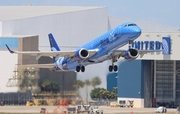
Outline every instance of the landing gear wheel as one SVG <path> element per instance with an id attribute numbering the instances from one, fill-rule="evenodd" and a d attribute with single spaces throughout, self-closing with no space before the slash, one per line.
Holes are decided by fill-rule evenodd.
<path id="1" fill-rule="evenodd" d="M 80 70 L 80 66 L 76 66 L 76 71 L 79 72 Z"/>
<path id="2" fill-rule="evenodd" d="M 111 64 L 109 67 L 109 71 L 112 72 L 113 68 L 113 66 Z"/>
<path id="3" fill-rule="evenodd" d="M 83 66 L 81 66 L 81 72 L 84 72 L 85 71 L 85 67 Z"/>
<path id="4" fill-rule="evenodd" d="M 118 70 L 118 66 L 116 64 L 114 67 L 114 71 L 117 71 Z"/>

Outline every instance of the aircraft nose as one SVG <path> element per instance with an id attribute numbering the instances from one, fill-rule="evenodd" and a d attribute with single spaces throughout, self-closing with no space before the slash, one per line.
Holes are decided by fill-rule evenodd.
<path id="1" fill-rule="evenodd" d="M 137 37 L 139 37 L 141 34 L 141 29 L 139 27 L 135 27 L 137 28 L 132 29 L 132 33 Z"/>
<path id="2" fill-rule="evenodd" d="M 141 29 L 139 27 L 135 27 L 137 28 L 133 29 L 135 33 L 139 33 L 140 34 L 141 33 Z"/>

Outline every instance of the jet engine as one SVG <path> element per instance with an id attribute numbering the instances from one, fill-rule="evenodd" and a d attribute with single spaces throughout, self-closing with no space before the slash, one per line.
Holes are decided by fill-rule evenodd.
<path id="1" fill-rule="evenodd" d="M 87 50 L 83 48 L 78 50 L 77 50 L 74 56 L 74 57 L 76 61 L 80 61 L 85 59 L 89 57 L 89 53 L 88 50 Z"/>
<path id="2" fill-rule="evenodd" d="M 125 51 L 124 56 L 125 59 L 129 61 L 132 60 L 136 59 L 139 55 L 139 53 L 137 49 L 127 49 L 129 50 Z"/>

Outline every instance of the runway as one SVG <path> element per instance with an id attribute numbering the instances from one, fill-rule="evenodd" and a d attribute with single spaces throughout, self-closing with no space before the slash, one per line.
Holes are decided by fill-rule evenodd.
<path id="1" fill-rule="evenodd" d="M 17 113 L 15 114 L 20 113 L 40 113 L 41 108 L 46 108 L 49 114 L 54 112 L 52 111 L 58 107 L 54 106 L 28 106 L 30 107 L 26 106 L 1 106 L 0 109 L 0 113 Z M 100 106 L 99 109 L 102 109 L 104 112 L 104 114 L 129 114 L 131 113 L 136 114 L 138 113 L 155 114 L 155 108 L 124 108 L 114 107 Z M 170 114 L 178 112 L 175 110 L 177 109 L 167 109 L 167 113 L 171 113 Z"/>

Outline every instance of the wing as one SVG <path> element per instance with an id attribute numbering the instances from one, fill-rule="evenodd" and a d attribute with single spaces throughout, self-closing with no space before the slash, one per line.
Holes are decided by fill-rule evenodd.
<path id="1" fill-rule="evenodd" d="M 57 65 L 53 64 L 29 64 L 27 65 L 18 65 L 18 67 L 23 68 L 31 67 L 36 68 L 53 68 Z"/>
<path id="2" fill-rule="evenodd" d="M 32 56 L 36 56 L 36 59 L 38 59 L 42 56 L 54 56 L 58 58 L 61 57 L 73 58 L 75 53 L 76 53 L 76 50 L 70 51 L 49 51 L 45 52 L 35 51 L 14 51 L 9 48 L 7 44 L 6 46 L 10 53 L 17 54 L 28 54 Z M 89 58 L 90 57 L 95 54 L 98 50 L 88 50 L 89 54 Z"/>
<path id="3" fill-rule="evenodd" d="M 140 59 L 141 58 L 145 55 L 144 54 L 156 52 L 161 52 L 163 50 L 138 50 L 140 55 Z"/>
<path id="4" fill-rule="evenodd" d="M 163 50 L 138 50 L 140 57 L 141 59 L 144 55 L 144 54 L 156 52 L 161 52 Z M 124 53 L 128 50 L 115 50 L 113 56 L 118 58 L 123 57 Z"/>

